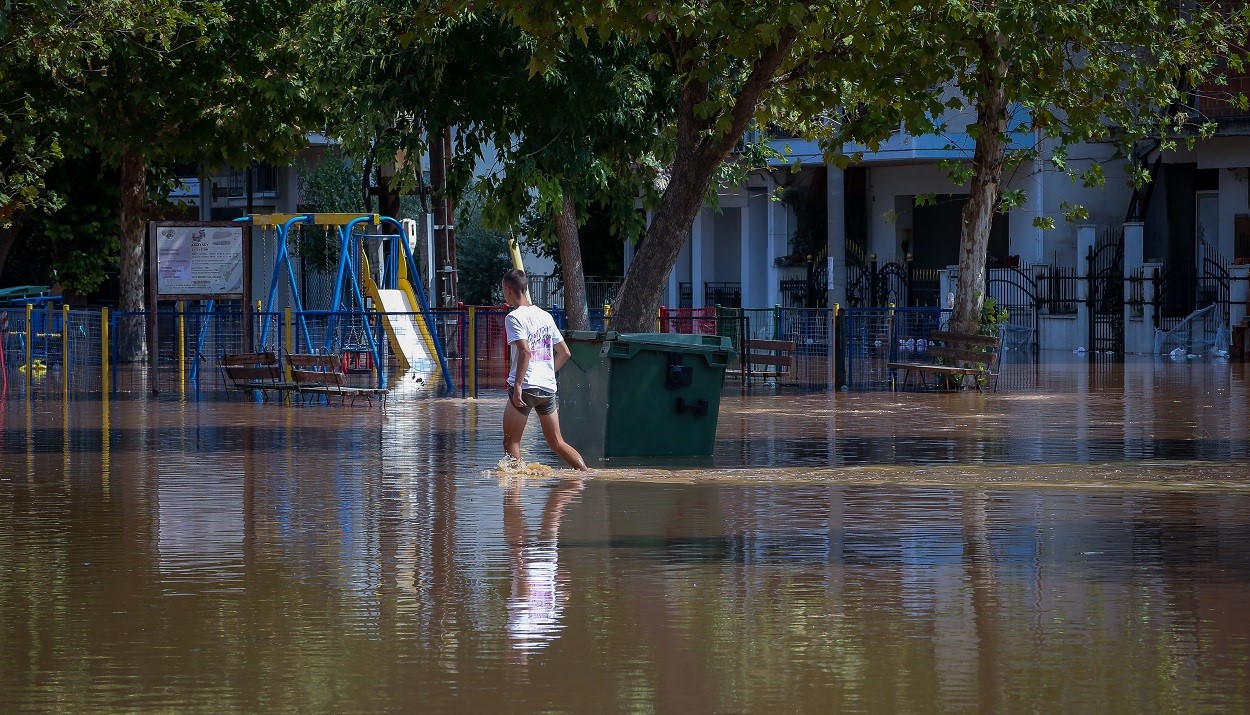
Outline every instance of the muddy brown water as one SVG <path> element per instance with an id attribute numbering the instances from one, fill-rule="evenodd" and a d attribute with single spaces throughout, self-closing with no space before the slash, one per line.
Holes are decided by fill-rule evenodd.
<path id="1" fill-rule="evenodd" d="M 501 398 L 420 400 L 372 410 L 211 402 L 0 401 L 0 712 L 664 712 L 1244 712 L 1250 708 L 1250 376 L 1243 365 L 1147 364 L 1047 366 L 1031 389 L 987 394 L 726 394 L 713 463 L 703 467 L 609 466 L 580 481 L 564 470 L 499 473 Z M 555 465 L 533 425 L 525 441 L 531 460 Z"/>

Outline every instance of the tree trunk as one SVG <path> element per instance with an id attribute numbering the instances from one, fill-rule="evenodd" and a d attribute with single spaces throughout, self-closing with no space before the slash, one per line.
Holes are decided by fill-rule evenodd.
<path id="1" fill-rule="evenodd" d="M 675 161 L 668 185 L 653 216 L 641 250 L 636 254 L 619 291 L 613 317 L 614 329 L 621 332 L 651 332 L 655 330 L 657 312 L 666 283 L 686 241 L 690 227 L 703 204 L 705 193 L 716 168 L 726 155 L 714 157 L 695 157 Z"/>
<path id="2" fill-rule="evenodd" d="M 630 266 L 618 295 L 613 316 L 613 328 L 621 332 L 654 332 L 661 295 L 718 166 L 727 158 L 753 118 L 756 108 L 794 44 L 798 30 L 786 28 L 777 42 L 757 58 L 727 113 L 730 119 L 728 131 L 717 130 L 718 116 L 702 116 L 699 109 L 708 99 L 711 90 L 708 82 L 694 79 L 694 67 L 679 66 L 679 73 L 689 77 L 682 89 L 678 101 L 676 143 L 676 153 L 667 184 L 639 250 Z"/>
<path id="3" fill-rule="evenodd" d="M 18 229 L 16 221 L 6 228 L 0 229 L 0 278 L 3 278 L 3 272 L 7 259 L 9 253 L 16 240 L 18 233 Z"/>
<path id="4" fill-rule="evenodd" d="M 979 332 L 986 284 L 986 261 L 992 223 L 999 199 L 1001 179 L 1005 161 L 1004 133 L 1008 117 L 1006 100 L 1002 84 L 1006 74 L 1006 67 L 998 57 L 1001 38 L 988 36 L 982 39 L 978 73 L 982 94 L 977 100 L 977 125 L 980 131 L 976 138 L 973 162 L 973 176 L 969 200 L 963 211 L 959 263 L 959 271 L 950 329 L 955 332 L 974 334 Z"/>
<path id="5" fill-rule="evenodd" d="M 579 240 L 576 210 L 570 187 L 566 185 L 562 187 L 563 199 L 561 210 L 555 217 L 555 224 L 562 266 L 565 309 L 568 328 L 572 330 L 590 330 L 582 255 Z"/>
<path id="6" fill-rule="evenodd" d="M 143 213 L 146 199 L 146 159 L 132 149 L 126 149 L 123 154 L 120 169 L 120 204 L 119 221 L 121 234 L 120 283 L 119 310 L 124 313 L 142 313 L 146 310 L 145 297 L 145 225 Z M 140 361 L 146 358 L 146 330 L 143 315 L 118 320 L 116 359 L 126 362 Z"/>

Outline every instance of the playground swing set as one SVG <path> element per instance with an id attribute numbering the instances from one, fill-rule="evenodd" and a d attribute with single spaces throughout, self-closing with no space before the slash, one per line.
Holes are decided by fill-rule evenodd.
<path id="1" fill-rule="evenodd" d="M 376 393 L 388 389 L 382 340 L 386 340 L 402 371 L 423 375 L 440 374 L 446 392 L 454 388 L 445 353 L 409 243 L 412 227 L 394 218 L 376 215 L 327 213 L 249 215 L 234 220 L 272 234 L 274 248 L 267 294 L 261 313 L 258 349 L 267 350 L 283 309 L 278 303 L 284 282 L 294 324 L 288 324 L 286 352 L 302 351 L 309 355 L 336 356 L 339 371 L 346 374 L 376 374 Z M 321 226 L 327 228 L 327 250 L 337 249 L 330 306 L 324 311 L 307 311 L 293 259 L 292 242 L 298 240 L 302 226 Z M 382 264 L 377 281 L 365 253 L 366 238 L 380 242 Z M 201 356 L 210 320 L 203 323 L 197 340 L 197 354 Z M 310 324 L 311 317 L 324 318 L 322 327 Z M 381 233 L 385 226 L 393 226 L 397 233 Z M 211 315 L 216 305 L 210 299 L 206 307 Z M 332 371 L 323 360 L 318 369 Z M 373 326 L 381 325 L 384 339 Z M 196 359 L 191 372 L 199 366 Z"/>

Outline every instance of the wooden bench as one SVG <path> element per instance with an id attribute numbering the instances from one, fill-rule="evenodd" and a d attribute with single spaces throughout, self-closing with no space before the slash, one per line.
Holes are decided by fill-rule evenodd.
<path id="1" fill-rule="evenodd" d="M 747 339 L 742 347 L 744 351 L 740 361 L 741 369 L 733 372 L 744 376 L 744 380 L 749 380 L 754 373 L 753 366 L 775 367 L 779 370 L 765 371 L 758 374 L 765 376 L 786 376 L 795 363 L 793 354 L 798 345 L 793 341 L 767 340 Z"/>
<path id="2" fill-rule="evenodd" d="M 340 357 L 336 355 L 290 354 L 286 358 L 291 371 L 292 384 L 300 395 L 311 394 L 329 397 L 337 395 L 343 405 L 349 396 L 354 404 L 356 397 L 364 397 L 372 406 L 372 398 L 378 395 L 384 402 L 387 393 L 385 389 L 348 386 L 347 375 Z"/>
<path id="3" fill-rule="evenodd" d="M 997 380 L 997 369 L 1000 352 L 1000 338 L 996 336 L 973 335 L 941 331 L 935 331 L 929 334 L 927 347 L 925 352 L 929 357 L 942 360 L 941 364 L 930 362 L 888 362 L 889 370 L 902 372 L 902 379 L 896 383 L 896 389 L 906 386 L 913 372 L 919 376 L 923 385 L 928 388 L 928 375 L 935 376 L 935 387 L 957 390 L 965 387 L 969 377 L 973 378 L 973 385 L 980 391 L 983 383 L 992 378 Z"/>
<path id="4" fill-rule="evenodd" d="M 241 390 L 260 390 L 263 398 L 271 391 L 282 392 L 294 389 L 294 385 L 284 381 L 281 367 L 276 354 L 270 351 L 255 353 L 228 354 L 221 357 L 221 367 L 229 387 Z"/>

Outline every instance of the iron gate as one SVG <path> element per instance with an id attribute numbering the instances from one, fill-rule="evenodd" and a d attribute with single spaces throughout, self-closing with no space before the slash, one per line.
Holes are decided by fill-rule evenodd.
<path id="1" fill-rule="evenodd" d="M 1087 257 L 1089 288 L 1088 292 L 1089 322 L 1089 349 L 1096 352 L 1112 352 L 1121 355 L 1124 351 L 1124 311 L 1125 305 L 1123 255 L 1123 232 L 1107 233 L 1097 247 L 1092 247 Z"/>
<path id="2" fill-rule="evenodd" d="M 1036 355 L 1039 348 L 1039 322 L 1037 304 L 1038 287 L 1032 266 L 1023 267 L 995 268 L 987 271 L 987 283 L 986 296 L 993 299 L 999 308 L 1005 309 L 1008 314 L 1006 326 L 1014 335 L 1004 335 L 1003 348 L 1013 347 L 1028 348 Z M 1015 337 L 1023 333 L 1023 339 Z"/>
<path id="3" fill-rule="evenodd" d="M 902 307 L 909 305 L 910 270 L 908 265 L 896 262 L 890 262 L 879 266 L 875 259 L 867 266 L 854 262 L 848 262 L 848 277 L 847 294 L 848 304 L 852 307 L 885 307 L 891 305 Z"/>

